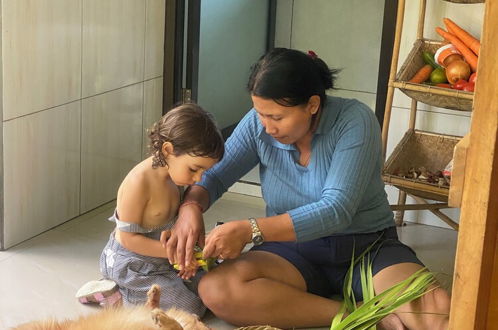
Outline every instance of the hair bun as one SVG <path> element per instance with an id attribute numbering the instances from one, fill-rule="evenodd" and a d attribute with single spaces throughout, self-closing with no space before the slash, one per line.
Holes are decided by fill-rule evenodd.
<path id="1" fill-rule="evenodd" d="M 318 57 L 318 56 L 314 51 L 310 50 L 308 50 L 308 56 L 309 56 L 313 59 L 319 58 Z"/>

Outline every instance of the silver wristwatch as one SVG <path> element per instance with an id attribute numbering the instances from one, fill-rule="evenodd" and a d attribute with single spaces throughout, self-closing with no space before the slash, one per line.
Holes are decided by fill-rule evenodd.
<path id="1" fill-rule="evenodd" d="M 252 243 L 256 246 L 260 245 L 264 242 L 264 238 L 260 230 L 256 220 L 255 218 L 249 218 L 249 221 L 251 225 L 252 233 L 252 239 L 251 237 Z"/>

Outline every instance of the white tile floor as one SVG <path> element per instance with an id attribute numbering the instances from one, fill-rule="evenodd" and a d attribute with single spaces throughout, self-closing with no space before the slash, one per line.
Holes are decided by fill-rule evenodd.
<path id="1" fill-rule="evenodd" d="M 113 226 L 111 222 L 105 220 L 114 210 L 114 202 L 103 206 L 40 235 L 6 251 L 0 251 L 0 329 L 6 329 L 23 322 L 52 316 L 60 319 L 73 317 L 94 311 L 98 308 L 80 304 L 75 300 L 74 295 L 78 288 L 87 281 L 100 278 L 98 259 Z M 419 225 L 408 225 L 399 229 L 400 239 L 414 249 L 422 261 L 433 271 L 439 274 L 439 278 L 444 287 L 451 288 L 457 233 L 451 230 Z M 260 198 L 231 193 L 226 193 L 205 215 L 207 230 L 211 229 L 216 221 L 231 219 L 241 219 L 250 216 L 264 216 L 264 204 Z M 235 328 L 211 316 L 206 317 L 206 322 L 214 329 L 224 330 Z"/>

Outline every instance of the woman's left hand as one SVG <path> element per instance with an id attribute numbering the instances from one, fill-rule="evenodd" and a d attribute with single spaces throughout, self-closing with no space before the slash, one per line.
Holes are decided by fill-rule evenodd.
<path id="1" fill-rule="evenodd" d="M 238 220 L 236 221 L 232 221 L 216 227 L 206 236 L 204 249 L 203 250 L 203 257 L 205 258 L 216 257 L 222 259 L 233 259 L 238 257 L 246 244 L 251 242 L 251 227 L 249 221 L 245 220 Z"/>

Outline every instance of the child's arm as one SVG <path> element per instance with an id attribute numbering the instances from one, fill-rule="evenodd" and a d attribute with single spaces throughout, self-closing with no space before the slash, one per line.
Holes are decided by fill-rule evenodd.
<path id="1" fill-rule="evenodd" d="M 133 233 L 129 232 L 119 231 L 120 241 L 121 245 L 130 251 L 141 255 L 154 257 L 167 258 L 167 254 L 165 249 L 161 245 L 160 241 L 148 238 L 143 235 L 139 233 Z"/>

